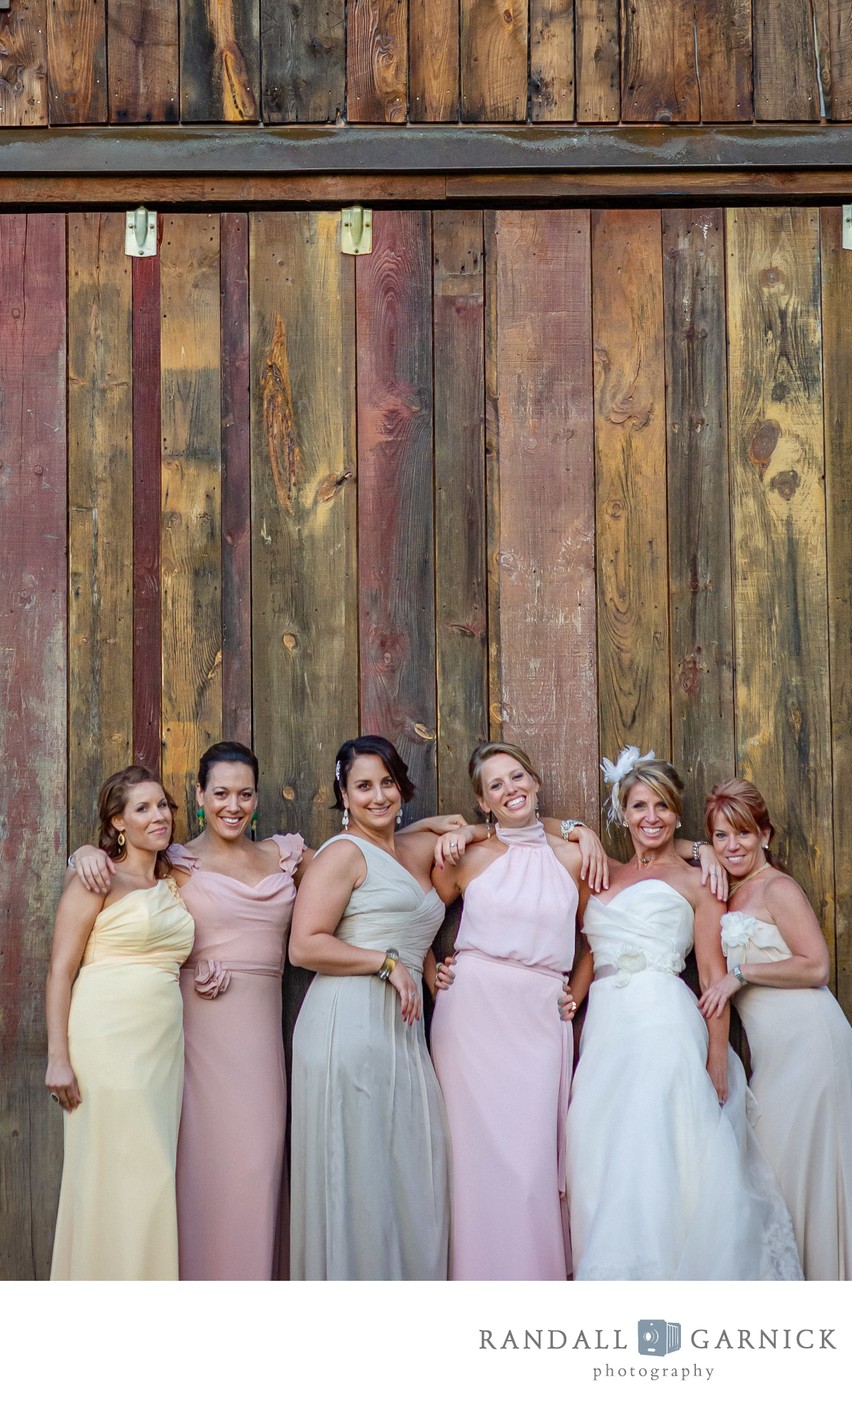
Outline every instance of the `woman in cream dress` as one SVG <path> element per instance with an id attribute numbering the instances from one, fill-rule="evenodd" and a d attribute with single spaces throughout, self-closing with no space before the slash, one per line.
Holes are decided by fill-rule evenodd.
<path id="1" fill-rule="evenodd" d="M 429 832 L 395 833 L 402 803 L 414 795 L 404 762 L 385 738 L 369 736 L 345 743 L 338 752 L 335 783 L 336 805 L 343 810 L 343 831 L 320 848 L 300 888 L 293 919 L 289 958 L 296 964 L 316 971 L 294 1031 L 292 1098 L 291 1277 L 296 1280 L 445 1280 L 449 1225 L 448 1145 L 440 1091 L 426 1046 L 421 1010 L 423 961 L 445 912 L 429 880 L 435 837 Z"/>
<path id="2" fill-rule="evenodd" d="M 722 945 L 727 958 L 728 973 L 702 995 L 701 1008 L 707 1018 L 717 1015 L 729 999 L 736 1005 L 746 1031 L 752 1063 L 751 1089 L 759 1107 L 754 1131 L 774 1169 L 791 1215 L 805 1277 L 810 1280 L 847 1280 L 852 1278 L 852 1029 L 828 986 L 830 957 L 816 917 L 799 885 L 773 865 L 769 851 L 774 831 L 764 799 L 750 782 L 735 778 L 714 787 L 707 799 L 706 819 L 711 841 L 730 878 L 729 910 L 722 920 Z"/>
<path id="3" fill-rule="evenodd" d="M 165 853 L 171 837 L 174 805 L 155 776 L 139 765 L 111 777 L 100 791 L 101 846 L 116 860 L 116 873 L 109 898 L 90 893 L 72 872 L 59 905 L 46 996 L 49 1056 L 45 1082 L 51 1096 L 65 1111 L 65 1153 L 51 1275 L 56 1280 L 161 1280 L 178 1278 L 175 1164 L 183 1078 L 182 1005 L 178 979 L 180 967 L 191 949 L 195 927 L 169 874 Z"/>

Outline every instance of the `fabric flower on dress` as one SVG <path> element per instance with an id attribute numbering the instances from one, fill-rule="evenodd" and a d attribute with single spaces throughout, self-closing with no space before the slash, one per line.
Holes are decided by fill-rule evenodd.
<path id="1" fill-rule="evenodd" d="M 231 974 L 218 960 L 203 959 L 196 963 L 194 984 L 196 992 L 207 998 L 215 998 L 226 990 L 230 984 Z"/>
<path id="2" fill-rule="evenodd" d="M 648 959 L 643 951 L 636 949 L 625 949 L 617 956 L 615 964 L 619 974 L 616 980 L 616 987 L 623 987 L 628 984 L 632 976 L 646 969 L 648 964 Z"/>
<path id="3" fill-rule="evenodd" d="M 721 927 L 721 942 L 723 953 L 727 956 L 731 950 L 743 948 L 747 948 L 753 937 L 756 918 L 739 912 L 725 914 L 722 918 Z"/>

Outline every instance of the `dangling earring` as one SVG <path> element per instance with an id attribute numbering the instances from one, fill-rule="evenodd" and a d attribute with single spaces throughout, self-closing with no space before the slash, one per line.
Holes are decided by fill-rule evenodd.
<path id="1" fill-rule="evenodd" d="M 252 840 L 256 840 L 258 816 L 257 815 L 257 811 L 254 811 L 251 821 L 250 832 Z"/>
<path id="2" fill-rule="evenodd" d="M 538 805 L 536 805 L 535 810 L 535 816 L 536 820 L 540 820 L 540 811 Z"/>
<path id="3" fill-rule="evenodd" d="M 204 807 L 199 805 L 196 812 L 197 823 L 203 828 L 206 822 L 206 817 Z"/>
<path id="4" fill-rule="evenodd" d="M 490 839 L 492 835 L 491 820 L 491 815 L 490 810 L 486 815 L 486 822 L 487 838 Z"/>
<path id="5" fill-rule="evenodd" d="M 121 849 L 124 849 L 126 842 L 126 837 L 123 830 L 118 833 L 117 840 L 118 847 Z"/>
<path id="6" fill-rule="evenodd" d="M 402 809 L 400 809 L 397 814 L 396 819 L 396 824 L 398 828 L 401 825 L 403 816 Z"/>
<path id="7" fill-rule="evenodd" d="M 343 831 L 348 831 L 349 825 L 349 812 L 348 806 L 344 808 L 341 822 Z"/>

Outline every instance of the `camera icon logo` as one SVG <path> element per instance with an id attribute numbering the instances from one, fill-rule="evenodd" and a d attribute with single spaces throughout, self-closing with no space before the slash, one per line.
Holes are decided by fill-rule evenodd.
<path id="1" fill-rule="evenodd" d="M 676 1351 L 681 1348 L 681 1323 L 671 1323 L 661 1320 L 638 1320 L 638 1352 L 644 1355 L 661 1357 L 671 1352 Z"/>

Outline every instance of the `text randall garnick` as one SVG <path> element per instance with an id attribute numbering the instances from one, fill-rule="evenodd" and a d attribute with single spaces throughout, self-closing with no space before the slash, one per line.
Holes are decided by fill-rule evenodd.
<path id="1" fill-rule="evenodd" d="M 554 1328 L 490 1330 L 479 1328 L 479 1350 L 508 1351 L 536 1350 L 541 1351 L 632 1351 L 634 1343 L 628 1344 L 626 1331 L 620 1328 L 567 1330 Z M 732 1328 L 696 1328 L 683 1335 L 683 1343 L 700 1350 L 782 1350 L 837 1349 L 834 1341 L 835 1329 L 793 1328 L 762 1328 L 754 1329 Z"/>

